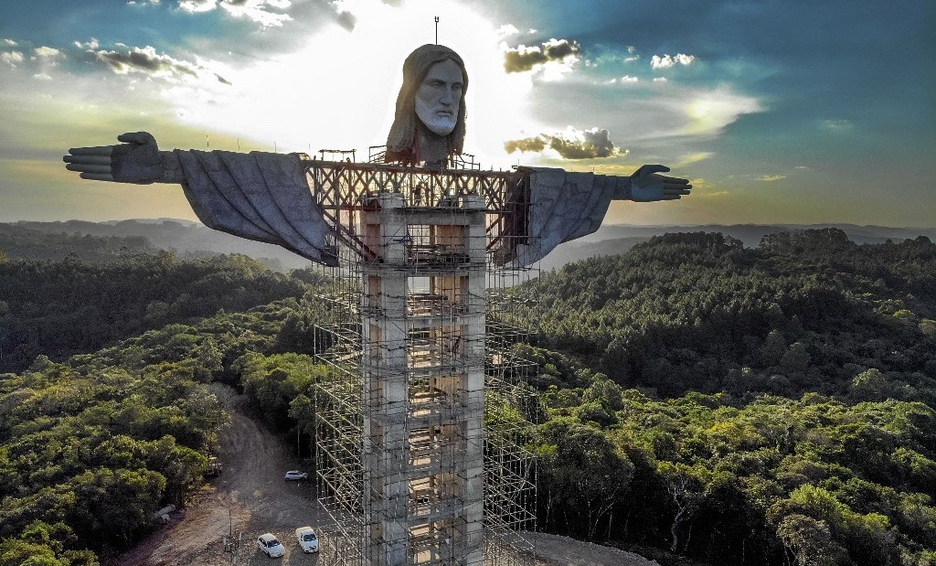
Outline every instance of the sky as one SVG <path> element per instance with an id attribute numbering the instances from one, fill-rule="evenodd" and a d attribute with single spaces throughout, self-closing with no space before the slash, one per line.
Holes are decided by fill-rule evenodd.
<path id="1" fill-rule="evenodd" d="M 936 223 L 936 4 L 931 0 L 575 0 L 80 0 L 0 0 L 0 222 L 148 218 L 196 218 L 177 185 L 136 186 L 83 180 L 65 169 L 61 158 L 70 147 L 112 144 L 123 131 L 150 131 L 162 148 L 318 153 L 324 149 L 356 149 L 358 161 L 366 160 L 369 147 L 385 143 L 406 55 L 421 44 L 439 42 L 461 53 L 468 71 L 466 152 L 490 169 L 535 165 L 626 176 L 644 163 L 663 163 L 693 183 L 692 194 L 678 201 L 655 203 L 614 202 L 604 224 L 672 225 L 837 223 L 932 228 Z"/>

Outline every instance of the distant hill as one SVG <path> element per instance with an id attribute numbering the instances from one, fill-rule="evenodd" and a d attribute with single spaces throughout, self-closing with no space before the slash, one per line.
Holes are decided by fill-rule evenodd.
<path id="1" fill-rule="evenodd" d="M 141 219 L 100 223 L 77 220 L 58 222 L 23 221 L 9 224 L 0 224 L 0 249 L 12 257 L 28 257 L 58 260 L 72 252 L 88 261 L 90 252 L 82 246 L 81 237 L 88 235 L 103 238 L 133 238 L 128 241 L 113 240 L 106 246 L 113 251 L 123 247 L 132 252 L 150 251 L 154 248 L 172 251 L 182 258 L 235 253 L 247 255 L 275 269 L 283 271 L 306 267 L 311 262 L 278 246 L 248 240 L 208 228 L 200 223 L 177 219 Z M 716 232 L 741 240 L 746 247 L 756 247 L 764 235 L 784 231 L 831 227 L 842 229 L 854 243 L 882 243 L 888 240 L 898 242 L 923 235 L 936 242 L 936 228 L 900 228 L 848 225 L 761 225 L 745 224 L 741 225 L 656 226 L 613 225 L 604 226 L 592 235 L 559 246 L 541 262 L 540 267 L 544 271 L 558 268 L 568 263 L 590 257 L 621 254 L 636 244 L 665 233 Z M 68 235 L 67 240 L 42 240 L 38 235 Z M 32 231 L 33 239 L 23 238 L 24 230 Z"/>
<path id="2" fill-rule="evenodd" d="M 924 236 L 936 242 L 936 228 L 899 228 L 842 224 L 794 225 L 764 225 L 742 224 L 736 225 L 659 226 L 612 225 L 604 226 L 594 233 L 578 240 L 562 244 L 541 261 L 540 268 L 545 271 L 558 268 L 568 263 L 591 257 L 613 255 L 624 253 L 636 244 L 666 233 L 707 232 L 716 232 L 741 240 L 746 247 L 757 247 L 762 237 L 768 234 L 786 231 L 799 231 L 808 229 L 837 228 L 846 233 L 851 241 L 860 244 L 874 244 L 883 243 L 889 240 L 896 243 L 920 236 Z"/>
<path id="3" fill-rule="evenodd" d="M 11 257 L 27 257 L 58 260 L 73 252 L 86 261 L 94 258 L 85 257 L 81 246 L 63 246 L 61 238 L 54 240 L 43 240 L 39 235 L 66 235 L 68 240 L 89 236 L 101 238 L 130 238 L 133 245 L 122 244 L 133 252 L 150 251 L 154 248 L 175 252 L 180 258 L 204 257 L 209 255 L 238 253 L 249 256 L 272 268 L 285 271 L 309 266 L 309 261 L 278 246 L 251 241 L 209 228 L 197 222 L 175 219 L 156 219 L 152 220 L 132 220 L 99 223 L 77 220 L 58 222 L 24 221 L 0 225 L 0 248 Z M 28 246 L 23 245 L 25 241 L 31 241 Z M 11 244 L 18 240 L 18 247 Z M 122 246 L 114 241 L 117 248 Z"/>

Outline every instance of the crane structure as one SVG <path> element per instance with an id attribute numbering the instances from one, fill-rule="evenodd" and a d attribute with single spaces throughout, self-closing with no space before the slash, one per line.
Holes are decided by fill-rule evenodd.
<path id="1" fill-rule="evenodd" d="M 482 171 L 472 166 L 436 170 L 379 163 L 304 160 L 308 183 L 324 218 L 332 228 L 336 283 L 320 302 L 322 322 L 316 326 L 315 349 L 319 360 L 332 368 L 331 376 L 316 385 L 316 475 L 335 526 L 323 539 L 322 558 L 326 563 L 353 566 L 436 566 L 531 565 L 531 547 L 520 534 L 535 527 L 535 484 L 531 457 L 522 445 L 530 423 L 524 417 L 538 401 L 522 379 L 533 365 L 517 355 L 514 345 L 526 339 L 525 331 L 510 324 L 511 287 L 531 276 L 531 269 L 509 265 L 518 245 L 525 243 L 528 214 L 528 176 L 522 171 Z"/>

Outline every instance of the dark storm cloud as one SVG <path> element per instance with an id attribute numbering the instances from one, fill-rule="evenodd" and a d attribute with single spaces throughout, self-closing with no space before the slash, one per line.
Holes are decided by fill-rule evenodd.
<path id="1" fill-rule="evenodd" d="M 504 57 L 504 68 L 508 73 L 529 71 L 538 65 L 542 65 L 549 62 L 567 62 L 571 60 L 577 60 L 581 52 L 581 47 L 579 43 L 573 40 L 561 39 L 552 39 L 540 46 L 530 46 L 520 45 L 505 52 Z"/>
<path id="2" fill-rule="evenodd" d="M 541 152 L 547 148 L 553 149 L 565 159 L 584 159 L 599 158 L 626 155 L 627 151 L 616 147 L 610 139 L 609 131 L 605 129 L 594 128 L 586 131 L 574 131 L 571 135 L 553 134 L 541 134 L 537 136 L 515 140 L 510 140 L 505 143 L 505 149 L 509 154 L 515 151 L 526 152 Z"/>

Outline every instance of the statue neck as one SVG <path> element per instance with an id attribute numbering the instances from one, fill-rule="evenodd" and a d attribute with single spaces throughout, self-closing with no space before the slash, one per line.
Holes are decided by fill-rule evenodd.
<path id="1" fill-rule="evenodd" d="M 447 163 L 449 155 L 448 137 L 438 135 L 419 124 L 416 131 L 417 143 L 417 155 L 419 160 L 425 163 L 427 167 L 436 168 L 444 167 Z"/>

